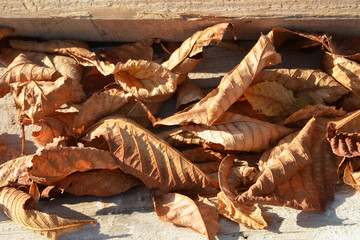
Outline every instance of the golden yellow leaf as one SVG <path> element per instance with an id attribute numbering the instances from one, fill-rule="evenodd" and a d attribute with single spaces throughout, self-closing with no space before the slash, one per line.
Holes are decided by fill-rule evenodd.
<path id="1" fill-rule="evenodd" d="M 299 68 L 295 69 L 267 69 L 262 71 L 258 74 L 254 80 L 254 84 L 261 82 L 268 81 L 273 81 L 278 83 L 285 87 L 285 88 L 293 91 L 295 97 L 303 99 L 311 104 L 319 104 L 332 103 L 336 101 L 348 92 L 348 90 L 338 83 L 334 78 L 322 71 L 317 69 L 306 69 Z"/>
<path id="2" fill-rule="evenodd" d="M 287 89 L 279 83 L 275 82 L 268 82 L 266 81 L 253 85 L 246 90 L 245 95 L 248 100 L 255 110 L 267 116 L 288 116 L 309 104 L 305 101 L 298 98 L 294 98 L 292 91 Z"/>
<path id="3" fill-rule="evenodd" d="M 46 236 L 52 239 L 57 239 L 61 235 L 65 233 L 70 233 L 76 231 L 87 224 L 91 224 L 95 225 L 95 222 L 91 220 L 72 220 L 59 217 L 55 215 L 51 215 L 34 210 L 29 209 L 28 205 L 33 201 L 32 197 L 28 194 L 14 188 L 6 187 L 0 188 L 0 209 L 5 212 L 7 216 L 15 222 L 28 229 Z"/>

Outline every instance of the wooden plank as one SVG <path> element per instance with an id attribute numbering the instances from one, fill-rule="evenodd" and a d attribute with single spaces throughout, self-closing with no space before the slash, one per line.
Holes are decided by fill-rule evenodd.
<path id="1" fill-rule="evenodd" d="M 256 39 L 260 32 L 266 32 L 277 26 L 287 27 L 296 30 L 302 30 L 318 32 L 328 32 L 348 36 L 360 36 L 360 4 L 356 1 L 347 0 L 343 1 L 316 0 L 294 1 L 258 0 L 250 1 L 240 0 L 236 1 L 216 0 L 205 1 L 173 0 L 162 1 L 158 0 L 149 1 L 141 0 L 124 0 L 120 1 L 112 0 L 90 0 L 82 1 L 72 0 L 60 1 L 18 0 L 8 1 L 0 0 L 0 26 L 14 27 L 16 35 L 21 35 L 51 38 L 75 39 L 93 41 L 135 41 L 140 39 L 160 37 L 170 41 L 182 41 L 195 31 L 216 23 L 225 21 L 234 23 L 239 39 Z"/>

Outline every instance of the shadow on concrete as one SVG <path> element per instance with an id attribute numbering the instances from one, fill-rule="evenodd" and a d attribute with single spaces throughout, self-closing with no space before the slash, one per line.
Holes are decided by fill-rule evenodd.
<path id="1" fill-rule="evenodd" d="M 276 233 L 281 233 L 280 229 L 279 231 L 281 225 L 284 220 L 284 218 L 280 217 L 278 214 L 268 211 L 272 209 L 272 208 L 264 206 L 260 206 L 260 207 L 262 210 L 262 214 L 265 221 L 268 225 L 269 226 L 265 229 L 268 231 Z"/>
<path id="2" fill-rule="evenodd" d="M 302 227 L 309 228 L 316 228 L 326 226 L 337 226 L 354 225 L 352 224 L 344 224 L 343 222 L 348 219 L 342 219 L 337 217 L 336 212 L 336 208 L 343 204 L 345 202 L 346 198 L 350 197 L 356 193 L 356 190 L 344 184 L 338 184 L 335 189 L 335 199 L 329 203 L 325 211 L 304 211 L 300 212 L 297 216 L 297 224 Z"/>
<path id="3" fill-rule="evenodd" d="M 240 230 L 240 225 L 228 219 L 221 216 L 220 215 L 219 222 L 221 226 L 220 230 L 217 235 L 217 238 L 220 240 L 236 240 L 245 238 L 243 231 Z"/>
<path id="4" fill-rule="evenodd" d="M 0 135 L 0 145 L 3 146 L 9 147 L 13 149 L 14 149 L 20 153 L 21 153 L 22 149 L 22 139 L 19 135 L 15 134 L 12 134 L 4 133 Z M 28 140 L 25 140 L 25 155 L 32 154 L 36 152 L 37 148 L 37 146 L 32 142 Z"/>

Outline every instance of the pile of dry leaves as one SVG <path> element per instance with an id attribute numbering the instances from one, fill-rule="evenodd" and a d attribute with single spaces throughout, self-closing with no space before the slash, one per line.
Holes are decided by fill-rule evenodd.
<path id="1" fill-rule="evenodd" d="M 357 62 L 360 58 L 359 42 L 355 40 L 337 40 L 325 35 L 295 32 L 280 28 L 274 29 L 266 35 L 261 35 L 258 41 L 237 66 L 225 75 L 217 87 L 206 95 L 187 76 L 203 58 L 202 51 L 208 45 L 235 46 L 223 40 L 234 37 L 231 24 L 222 23 L 197 32 L 178 47 L 155 40 L 145 40 L 93 53 L 84 42 L 61 40 L 34 41 L 6 37 L 2 39 L 0 62 L 8 67 L 0 79 L 0 98 L 11 92 L 16 104 L 18 119 L 22 126 L 34 124 L 42 129 L 32 135 L 40 147 L 34 155 L 21 156 L 5 146 L 1 147 L 3 163 L 0 167 L 0 208 L 14 221 L 25 227 L 55 239 L 61 234 L 74 231 L 94 221 L 66 219 L 36 211 L 35 208 L 40 198 L 53 198 L 64 192 L 80 195 L 111 196 L 141 184 L 152 190 L 155 211 L 161 220 L 191 228 L 213 240 L 220 227 L 218 220 L 220 214 L 249 228 L 262 229 L 268 227 L 258 204 L 280 205 L 302 210 L 325 210 L 327 203 L 334 198 L 334 187 L 341 175 L 346 183 L 359 190 L 360 173 L 354 172 L 359 166 L 359 152 L 360 66 Z M 324 50 L 320 69 L 263 69 L 281 62 L 281 56 L 275 49 L 285 46 L 291 48 L 320 47 Z M 184 109 L 164 119 L 153 118 L 160 110 L 162 103 L 177 93 L 177 107 Z M 160 64 L 154 60 L 153 45 L 161 46 L 170 56 L 167 61 Z M 0 38 L 8 35 L 12 29 L 0 29 Z M 158 126 L 176 126 L 160 132 Z M 157 135 L 148 130 L 157 127 Z"/>

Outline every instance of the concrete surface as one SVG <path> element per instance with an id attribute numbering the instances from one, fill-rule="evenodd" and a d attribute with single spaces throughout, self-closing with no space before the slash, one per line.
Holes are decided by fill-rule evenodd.
<path id="1" fill-rule="evenodd" d="M 63 198 L 49 201 L 41 201 L 37 209 L 41 211 L 73 219 L 94 219 L 98 224 L 94 227 L 89 225 L 74 233 L 62 235 L 59 239 L 64 240 L 86 239 L 90 240 L 121 239 L 131 240 L 138 239 L 161 240 L 190 239 L 188 240 L 206 239 L 205 237 L 189 229 L 174 226 L 173 224 L 160 222 L 155 214 L 149 191 L 142 185 L 119 195 L 105 198 L 88 196 L 80 197 L 68 195 Z M 308 239 L 359 239 L 360 233 L 360 196 L 355 190 L 348 186 L 341 184 L 336 187 L 335 201 L 330 202 L 325 212 L 303 212 L 289 208 L 268 206 L 263 206 L 264 217 L 270 227 L 266 230 L 251 230 L 239 225 L 224 218 L 220 218 L 221 230 L 218 236 L 219 240 L 265 239 L 274 240 L 287 239 L 291 240 Z M 191 75 L 198 83 L 202 82 L 202 87 L 206 88 L 216 83 L 224 73 L 232 69 L 244 54 L 221 49 L 209 49 L 205 55 L 206 59 L 200 64 L 195 73 Z M 0 144 L 21 150 L 21 131 L 17 123 L 15 107 L 11 95 L 0 100 Z M 0 212 L 0 239 L 28 240 L 33 239 L 46 239 L 45 237 L 34 233 L 12 222 L 4 213 Z M 299 65 L 297 55 L 292 58 L 288 55 L 283 56 L 287 66 L 316 67 L 320 58 L 318 53 L 309 53 Z M 26 136 L 26 154 L 30 154 L 36 151 L 36 147 L 31 138 L 31 129 L 27 127 Z M 172 99 L 165 108 L 163 115 L 168 115 L 174 101 Z M 219 58 L 227 60 L 219 62 Z"/>

